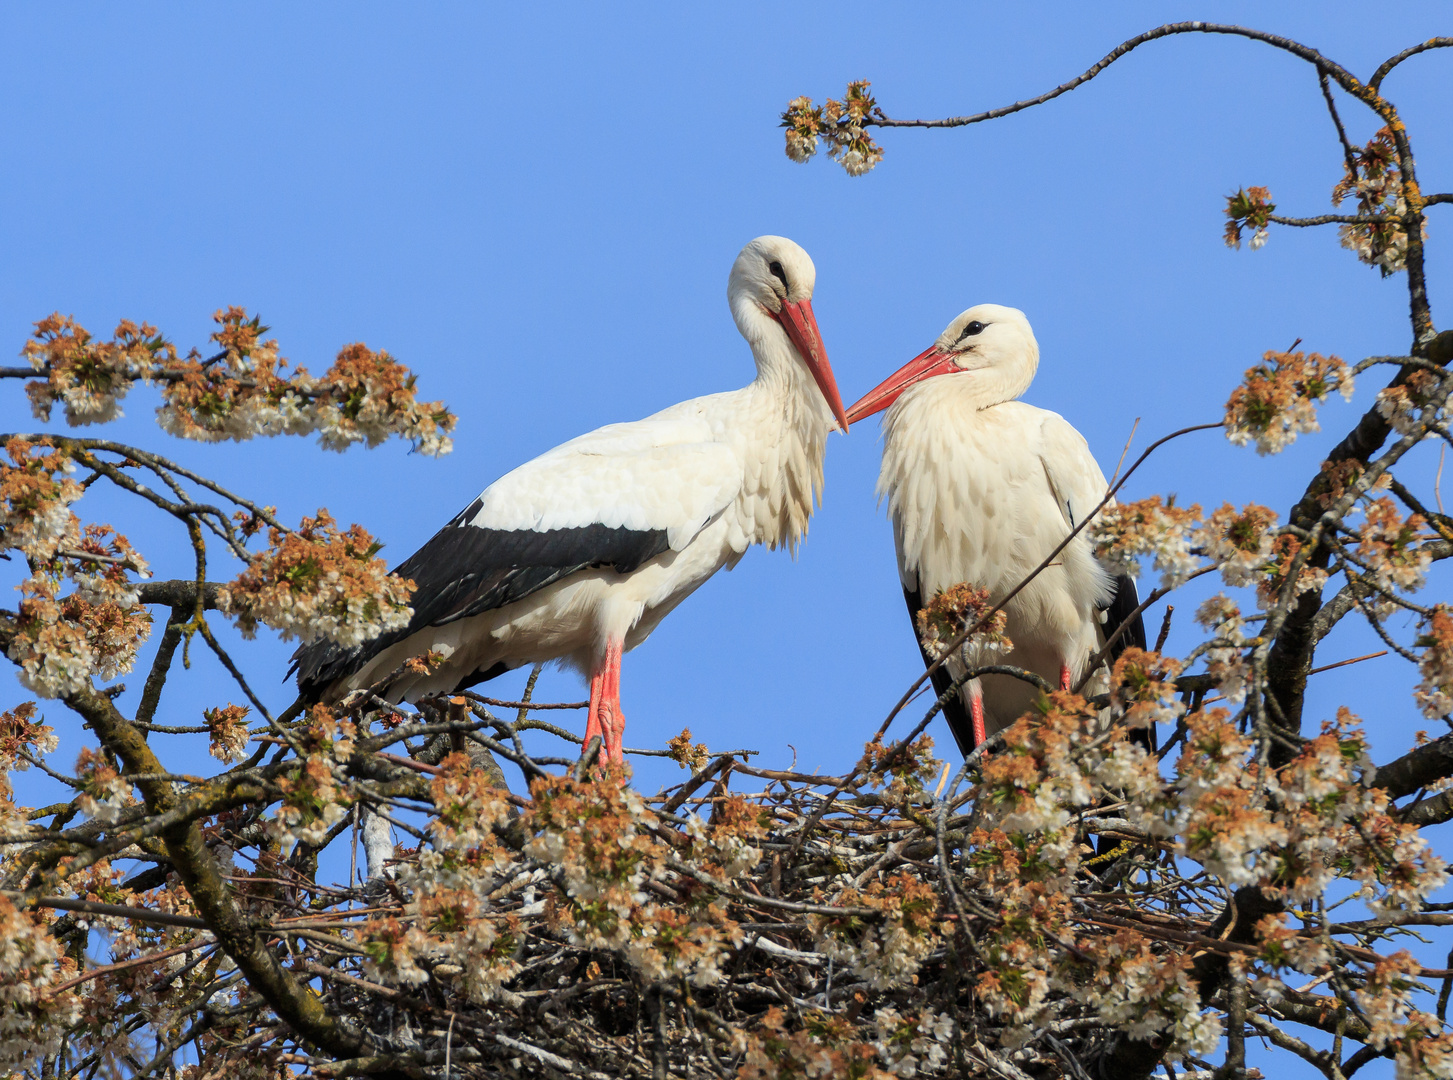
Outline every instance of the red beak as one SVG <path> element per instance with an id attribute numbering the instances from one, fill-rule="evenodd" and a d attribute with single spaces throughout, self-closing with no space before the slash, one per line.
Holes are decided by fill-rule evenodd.
<path id="1" fill-rule="evenodd" d="M 934 376 L 959 371 L 953 354 L 945 352 L 935 345 L 910 361 L 854 404 L 847 412 L 848 420 L 855 422 L 888 408 L 911 385 Z"/>
<path id="2" fill-rule="evenodd" d="M 803 300 L 798 302 L 783 302 L 780 312 L 774 313 L 774 317 L 779 321 L 806 364 L 843 432 L 848 431 L 848 421 L 810 301 Z"/>

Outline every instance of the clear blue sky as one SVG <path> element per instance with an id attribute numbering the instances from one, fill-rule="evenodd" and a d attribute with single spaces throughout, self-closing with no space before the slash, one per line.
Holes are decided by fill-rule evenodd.
<path id="1" fill-rule="evenodd" d="M 1184 3 L 701 6 L 37 5 L 0 12 L 0 349 L 19 350 L 33 321 L 57 309 L 104 333 L 121 317 L 153 321 L 182 346 L 204 341 L 214 309 L 236 303 L 263 314 L 289 358 L 319 371 L 350 340 L 390 350 L 460 415 L 455 454 L 437 462 L 390 447 L 335 456 L 299 440 L 212 447 L 170 441 L 152 424 L 149 392 L 135 393 L 113 434 L 164 451 L 295 519 L 322 506 L 377 533 L 398 562 L 499 473 L 577 433 L 749 380 L 753 367 L 724 304 L 726 271 L 744 241 L 770 231 L 802 242 L 819 267 L 815 310 L 847 401 L 923 348 L 965 306 L 992 301 L 1025 309 L 1042 344 L 1041 372 L 1027 397 L 1076 423 L 1109 473 L 1137 416 L 1137 445 L 1185 424 L 1214 420 L 1245 367 L 1293 341 L 1352 360 L 1408 347 L 1405 285 L 1358 264 L 1329 231 L 1275 232 L 1264 251 L 1231 253 L 1220 241 L 1224 195 L 1264 183 L 1287 214 L 1326 213 L 1341 158 L 1310 67 L 1254 42 L 1182 36 L 1141 49 L 1087 86 L 1041 109 L 964 131 L 884 133 L 885 162 L 858 180 L 823 160 L 797 166 L 784 157 L 777 116 L 791 97 L 839 95 L 849 78 L 868 78 L 890 116 L 938 116 L 976 111 L 1040 93 L 1086 68 L 1125 37 L 1176 18 L 1239 22 L 1298 38 L 1366 76 L 1383 57 L 1453 26 L 1446 4 L 1403 2 L 1371 14 L 1365 4 Z M 830 441 L 825 503 L 797 560 L 758 550 L 689 599 L 625 665 L 627 745 L 658 745 L 687 725 L 714 748 L 755 747 L 773 764 L 841 769 L 921 668 L 894 575 L 889 527 L 875 503 L 876 424 Z M 1324 432 L 1269 460 L 1202 433 L 1152 459 L 1127 494 L 1176 491 L 1183 501 L 1259 500 L 1285 513 L 1326 450 L 1373 398 L 1370 378 L 1352 406 L 1328 404 Z M 1407 669 L 1386 658 L 1315 683 L 1309 722 L 1346 702 L 1369 721 L 1381 761 L 1404 751 L 1418 727 Z M 1426 191 L 1453 189 L 1449 54 L 1408 62 L 1385 87 L 1409 123 Z M 237 698 L 198 656 L 192 677 L 169 694 L 167 722 L 197 722 L 201 707 Z M 239 659 L 280 708 L 291 699 L 280 681 L 289 646 L 259 639 Z M 177 531 L 120 520 L 163 575 L 182 572 Z M 1449 213 L 1433 216 L 1429 273 L 1435 317 L 1449 305 Z M 35 429 L 16 384 L 0 400 L 0 428 Z M 1326 662 L 1378 647 L 1352 626 L 1326 644 Z M 67 764 L 82 735 L 62 710 L 50 706 Z M 577 679 L 549 674 L 542 698 L 579 699 Z M 1363 142 L 1377 124 L 1344 99 L 1351 135 Z M 1171 645 L 1189 646 L 1189 598 Z M 1417 475 L 1430 475 L 1437 451 L 1423 451 Z M 643 770 L 643 787 L 670 776 Z M 23 699 L 13 682 L 0 705 Z"/>

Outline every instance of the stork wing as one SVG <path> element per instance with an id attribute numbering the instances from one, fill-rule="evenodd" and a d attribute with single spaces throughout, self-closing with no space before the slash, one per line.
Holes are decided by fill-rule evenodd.
<path id="1" fill-rule="evenodd" d="M 305 692 L 319 692 L 338 679 L 357 670 L 373 656 L 427 626 L 442 624 L 512 604 L 581 569 L 607 567 L 625 574 L 668 550 L 680 551 L 736 498 L 743 474 L 732 450 L 714 439 L 706 420 L 691 416 L 656 418 L 604 427 L 560 446 L 502 476 L 393 572 L 416 583 L 409 626 L 350 649 L 318 640 L 295 653 L 299 684 Z"/>
<path id="2" fill-rule="evenodd" d="M 1083 436 L 1058 414 L 1048 413 L 1041 430 L 1041 457 L 1049 483 L 1068 525 L 1073 528 L 1094 512 L 1108 490 L 1108 485 Z M 1129 647 L 1146 649 L 1148 645 L 1142 616 L 1136 611 L 1139 601 L 1134 579 L 1121 572 L 1113 578 L 1114 591 L 1108 605 L 1102 609 L 1101 619 L 1106 637 L 1112 636 L 1127 619 L 1131 622 L 1112 647 L 1110 659 L 1112 663 Z"/>
<path id="3" fill-rule="evenodd" d="M 1094 512 L 1108 490 L 1108 485 L 1083 436 L 1070 424 L 1057 414 L 1045 411 L 1041 427 L 1039 453 L 1049 484 L 1067 524 L 1073 529 Z"/>
<path id="4" fill-rule="evenodd" d="M 680 550 L 735 498 L 743 480 L 740 466 L 730 448 L 715 440 L 706 420 L 688 418 L 657 418 L 606 426 L 570 441 L 511 471 L 491 485 L 450 524 L 508 531 L 530 530 L 540 532 L 596 526 L 640 532 L 664 532 L 670 549 Z"/>
<path id="5" fill-rule="evenodd" d="M 1043 426 L 1041 456 L 1048 479 L 1070 527 L 1074 527 L 1095 511 L 1108 490 L 1108 485 L 1083 436 L 1071 425 L 1056 414 L 1049 414 Z M 1142 614 L 1136 610 L 1140 603 L 1134 580 L 1124 572 L 1113 577 L 1113 591 L 1107 605 L 1099 610 L 1104 641 L 1125 627 L 1112 646 L 1107 660 L 1111 665 L 1129 648 L 1148 649 L 1148 641 Z M 1154 729 L 1139 729 L 1130 736 L 1152 753 L 1157 748 Z"/>

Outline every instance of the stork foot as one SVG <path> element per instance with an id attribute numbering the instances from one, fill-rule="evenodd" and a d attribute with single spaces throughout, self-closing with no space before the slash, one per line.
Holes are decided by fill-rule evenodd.
<path id="1" fill-rule="evenodd" d="M 602 748 L 601 755 L 602 761 L 619 763 L 623 762 L 622 740 L 624 721 L 617 702 L 613 707 L 608 702 L 601 708 L 600 724 L 602 739 Z"/>
<path id="2" fill-rule="evenodd" d="M 1062 664 L 1060 668 L 1060 682 L 1059 689 L 1063 691 L 1069 691 L 1071 688 L 1071 672 L 1068 666 Z"/>

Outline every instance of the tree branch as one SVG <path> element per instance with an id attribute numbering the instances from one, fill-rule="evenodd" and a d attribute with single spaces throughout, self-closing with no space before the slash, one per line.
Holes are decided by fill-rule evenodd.
<path id="1" fill-rule="evenodd" d="M 251 986 L 299 1035 L 339 1057 L 357 1056 L 368 1047 L 364 1035 L 351 1025 L 329 1014 L 318 997 L 279 963 L 276 955 L 234 902 L 231 891 L 206 846 L 199 825 L 194 819 L 171 825 L 160 832 L 166 850 L 202 919 Z M 162 774 L 166 771 L 141 732 L 120 714 L 110 698 L 90 686 L 62 700 L 84 719 L 103 745 L 123 762 L 127 774 Z M 153 815 L 177 810 L 181 801 L 171 782 L 157 779 L 138 779 L 137 785 Z M 7 646 L 12 627 L 0 627 L 0 645 Z M 64 866 L 60 876 L 68 876 Z"/>
<path id="2" fill-rule="evenodd" d="M 1415 55 L 1431 49 L 1453 47 L 1453 37 L 1435 37 L 1416 45 L 1408 48 L 1383 62 L 1374 73 L 1368 83 L 1369 88 L 1374 91 L 1378 91 L 1382 82 L 1391 71 L 1404 61 Z"/>
<path id="3" fill-rule="evenodd" d="M 1073 90 L 1096 77 L 1116 61 L 1143 44 L 1170 36 L 1188 33 L 1224 34 L 1243 37 L 1273 46 L 1309 62 L 1328 74 L 1350 93 L 1365 101 L 1368 93 L 1365 87 L 1348 71 L 1313 49 L 1284 37 L 1234 25 L 1188 21 L 1163 25 L 1123 42 L 1081 75 L 1037 97 L 976 114 L 939 120 L 897 120 L 879 116 L 864 119 L 863 126 L 931 128 L 955 128 L 999 118 L 1045 103 Z"/>

